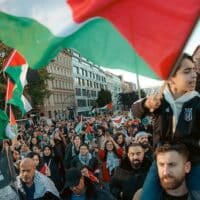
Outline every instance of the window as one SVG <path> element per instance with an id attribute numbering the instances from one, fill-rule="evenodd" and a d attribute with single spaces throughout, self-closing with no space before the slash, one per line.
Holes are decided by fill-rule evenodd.
<path id="1" fill-rule="evenodd" d="M 85 86 L 85 81 L 86 80 L 82 79 L 82 86 Z"/>
<path id="2" fill-rule="evenodd" d="M 81 80 L 82 79 L 78 78 L 78 85 L 81 85 Z"/>
<path id="3" fill-rule="evenodd" d="M 77 96 L 81 96 L 81 89 L 80 88 L 76 88 L 76 94 Z"/>
<path id="4" fill-rule="evenodd" d="M 78 99 L 77 101 L 78 107 L 85 107 L 86 105 L 86 100 L 84 99 Z"/>
<path id="5" fill-rule="evenodd" d="M 82 89 L 82 94 L 83 96 L 87 96 L 87 92 L 86 89 Z"/>

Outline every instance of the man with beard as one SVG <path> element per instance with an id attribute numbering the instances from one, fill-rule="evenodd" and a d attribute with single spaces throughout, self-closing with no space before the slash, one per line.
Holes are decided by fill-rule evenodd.
<path id="1" fill-rule="evenodd" d="M 191 163 L 189 160 L 189 152 L 187 148 L 184 144 L 179 143 L 175 143 L 173 144 L 165 144 L 161 146 L 156 149 L 155 154 L 156 161 L 158 173 L 158 177 L 160 181 L 160 184 L 163 190 L 161 199 L 159 200 L 199 200 L 200 198 L 200 191 L 196 190 L 194 190 L 190 191 L 186 184 L 186 175 L 190 172 L 191 168 Z M 141 191 L 139 191 L 134 195 L 134 200 L 139 200 Z M 148 193 L 147 195 L 147 200 L 148 198 Z"/>
<path id="2" fill-rule="evenodd" d="M 145 158 L 145 153 L 144 149 L 140 143 L 133 143 L 128 147 L 128 151 L 127 155 L 122 161 L 120 167 L 117 168 L 111 180 L 110 187 L 110 189 L 113 195 L 119 200 L 131 200 L 134 194 L 138 189 L 142 187 L 148 171 L 151 164 L 150 160 L 146 157 Z"/>
<path id="3" fill-rule="evenodd" d="M 149 158 L 152 162 L 153 160 L 153 147 L 150 145 L 149 140 L 149 136 L 151 135 L 144 131 L 139 131 L 137 134 L 136 132 L 135 141 L 141 144 L 145 150 L 145 156 Z"/>

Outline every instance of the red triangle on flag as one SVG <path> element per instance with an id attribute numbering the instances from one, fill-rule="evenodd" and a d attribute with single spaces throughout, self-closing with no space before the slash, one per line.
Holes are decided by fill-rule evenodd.
<path id="1" fill-rule="evenodd" d="M 11 107 L 10 105 L 10 124 L 11 126 L 16 125 L 17 125 L 15 117 Z"/>
<path id="2" fill-rule="evenodd" d="M 12 66 L 13 67 L 18 66 L 22 66 L 20 65 L 26 64 L 26 60 L 25 59 L 18 51 L 14 50 L 10 56 L 9 57 L 9 58 L 3 67 L 4 72 L 8 66 Z"/>
<path id="3" fill-rule="evenodd" d="M 108 105 L 107 103 L 107 109 L 112 110 L 113 105 L 111 104 L 113 103 L 109 103 Z"/>
<path id="4" fill-rule="evenodd" d="M 5 99 L 6 103 L 7 102 L 12 98 L 13 92 L 15 85 L 14 84 L 10 79 L 9 77 L 7 80 L 6 98 Z"/>

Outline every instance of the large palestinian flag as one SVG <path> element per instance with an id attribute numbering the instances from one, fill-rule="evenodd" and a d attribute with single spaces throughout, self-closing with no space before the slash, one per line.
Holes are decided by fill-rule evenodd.
<path id="1" fill-rule="evenodd" d="M 24 55 L 30 66 L 35 69 L 44 66 L 63 48 L 73 48 L 79 51 L 81 55 L 89 59 L 95 63 L 106 67 L 123 69 L 153 78 L 160 78 L 164 79 L 168 76 L 169 72 L 181 50 L 199 14 L 200 8 L 200 0 L 152 0 L 83 0 L 26 0 L 8 1 L 0 1 L 0 39 L 7 45 L 16 49 Z"/>

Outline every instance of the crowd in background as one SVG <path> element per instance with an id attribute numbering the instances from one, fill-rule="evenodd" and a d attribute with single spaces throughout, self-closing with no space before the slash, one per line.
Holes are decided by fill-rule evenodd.
<path id="1" fill-rule="evenodd" d="M 117 123 L 115 121 L 116 116 L 109 114 L 104 114 L 87 118 L 79 117 L 75 120 L 67 120 L 53 121 L 49 125 L 46 120 L 41 120 L 36 123 L 30 120 L 19 126 L 19 130 L 16 139 L 11 144 L 8 140 L 4 145 L 10 145 L 13 160 L 16 173 L 18 176 L 20 173 L 20 163 L 23 158 L 32 158 L 36 166 L 37 171 L 43 174 L 51 179 L 55 185 L 61 196 L 65 188 L 65 182 L 67 177 L 65 175 L 66 170 L 73 168 L 79 169 L 95 183 L 97 183 L 110 193 L 117 199 L 132 199 L 133 192 L 126 198 L 126 191 L 129 187 L 127 183 L 127 188 L 120 188 L 119 184 L 125 177 L 116 177 L 115 170 L 121 166 L 127 171 L 126 176 L 134 176 L 140 174 L 144 179 L 153 159 L 152 122 L 151 118 L 145 118 L 141 121 L 138 119 L 133 119 L 123 114 L 120 115 L 121 121 Z M 135 143 L 139 143 L 144 148 L 145 158 L 136 158 L 136 165 L 132 169 L 131 164 L 128 158 L 128 147 Z M 133 184 L 130 189 L 135 192 L 139 187 L 133 177 L 130 181 L 135 182 L 135 187 Z M 147 168 L 137 171 L 141 166 L 144 161 Z M 82 125 L 80 130 L 77 134 L 76 127 Z M 144 180 L 141 180 L 140 187 L 142 186 Z M 124 194 L 121 193 L 125 190 Z"/>

